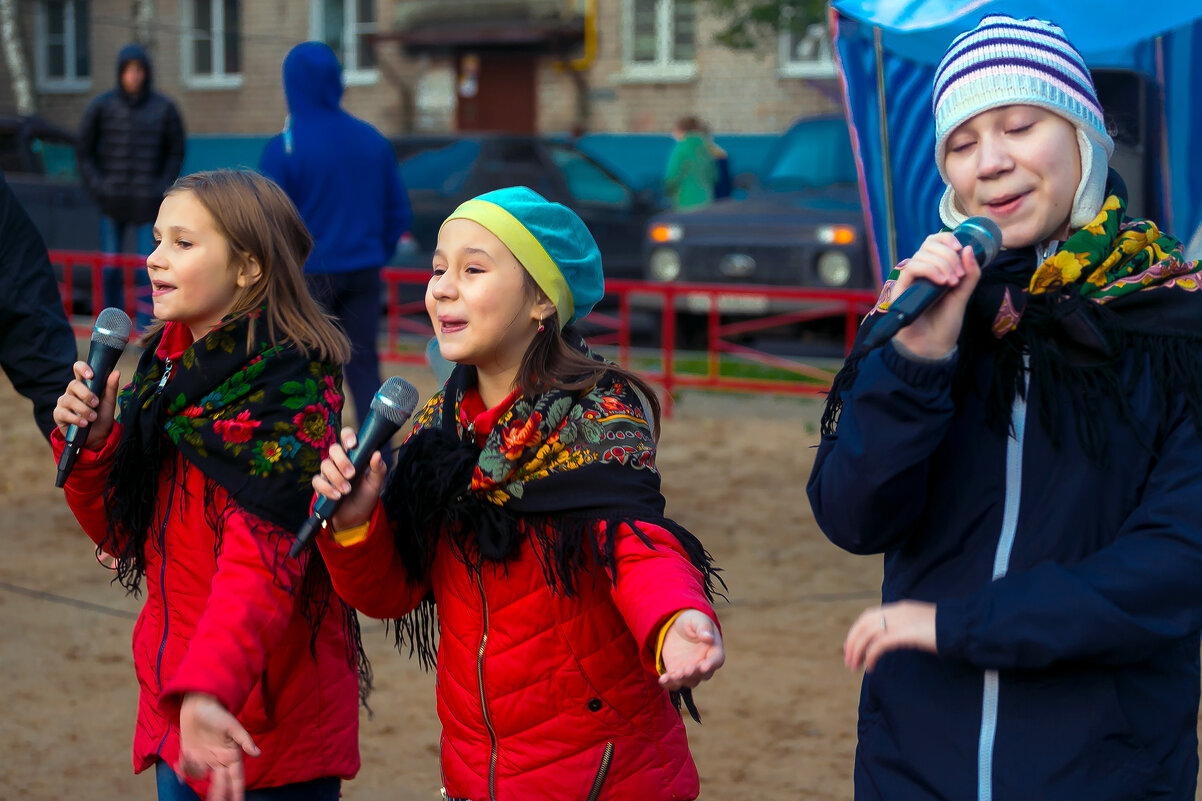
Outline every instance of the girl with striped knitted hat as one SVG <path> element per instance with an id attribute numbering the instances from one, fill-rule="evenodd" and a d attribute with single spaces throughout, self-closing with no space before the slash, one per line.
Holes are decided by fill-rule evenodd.
<path id="1" fill-rule="evenodd" d="M 1181 244 L 1148 220 L 1129 217 L 1123 179 L 1107 166 L 1113 147 L 1087 64 L 1056 24 L 994 15 L 953 41 L 934 77 L 935 160 L 947 186 L 939 211 L 949 229 L 971 216 L 987 216 L 1000 226 L 1003 250 L 984 270 L 950 232 L 935 233 L 889 275 L 877 312 L 920 277 L 948 288 L 939 303 L 876 350 L 856 347 L 832 387 L 808 494 L 817 519 L 830 540 L 851 552 L 885 554 L 882 602 L 861 613 L 843 643 L 845 663 L 864 670 L 854 782 L 856 799 L 1194 799 L 1198 766 L 1199 646 L 1202 612 L 1202 280 L 1198 264 L 1183 260 Z"/>

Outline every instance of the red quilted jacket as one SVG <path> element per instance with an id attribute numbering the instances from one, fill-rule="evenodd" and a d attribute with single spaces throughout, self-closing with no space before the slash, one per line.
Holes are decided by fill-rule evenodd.
<path id="1" fill-rule="evenodd" d="M 235 714 L 263 752 L 260 758 L 245 758 L 246 788 L 261 788 L 325 777 L 351 778 L 358 772 L 358 678 L 349 660 L 342 616 L 335 608 L 324 615 L 314 654 L 310 651 L 310 628 L 285 589 L 298 581 L 297 561 L 271 551 L 267 543 L 249 533 L 246 513 L 231 515 L 226 523 L 221 553 L 214 557 L 214 532 L 204 518 L 204 476 L 177 456 L 182 482 L 172 488 L 165 469 L 159 490 L 160 509 L 165 509 L 165 555 L 148 541 L 146 550 L 145 601 L 133 632 L 133 655 L 141 694 L 132 754 L 135 772 L 142 772 L 161 759 L 174 767 L 179 755 L 178 706 L 185 691 L 211 693 Z M 120 435 L 117 425 L 100 451 L 83 450 L 65 486 L 67 501 L 87 535 L 98 544 L 105 538 L 102 487 Z M 64 438 L 57 429 L 52 436 L 56 459 L 63 447 Z M 218 489 L 214 508 L 224 508 L 227 494 Z M 189 782 L 204 797 L 206 782 Z M 278 543 L 285 553 L 291 538 L 281 537 Z M 274 575 L 271 565 L 282 565 Z"/>
<path id="2" fill-rule="evenodd" d="M 438 549 L 427 586 L 408 583 L 381 506 L 377 505 L 367 539 L 344 548 L 323 533 L 318 540 L 339 594 L 358 609 L 375 618 L 395 618 L 411 611 L 431 587 L 436 598 L 440 631 L 437 674 L 437 709 L 442 725 L 441 762 L 447 796 L 480 801 L 596 800 L 653 801 L 696 798 L 699 790 L 698 775 L 688 749 L 684 724 L 657 681 L 655 654 L 659 629 L 678 610 L 697 607 L 717 619 L 704 595 L 701 578 L 670 533 L 653 525 L 642 528 L 655 547 L 649 547 L 626 528 L 616 539 L 617 585 L 602 571 L 580 579 L 576 596 L 551 593 L 540 564 L 527 546 L 503 567 L 488 564 L 477 574 L 443 548 Z"/>

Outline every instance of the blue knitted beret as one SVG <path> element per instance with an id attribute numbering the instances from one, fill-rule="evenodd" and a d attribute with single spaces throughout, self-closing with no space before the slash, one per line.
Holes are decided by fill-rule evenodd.
<path id="1" fill-rule="evenodd" d="M 601 257 L 597 244 L 585 224 L 575 212 L 563 205 L 549 201 L 527 187 L 508 187 L 483 194 L 460 205 L 446 220 L 467 219 L 482 225 L 506 245 L 556 307 L 561 327 L 588 314 L 605 293 Z"/>

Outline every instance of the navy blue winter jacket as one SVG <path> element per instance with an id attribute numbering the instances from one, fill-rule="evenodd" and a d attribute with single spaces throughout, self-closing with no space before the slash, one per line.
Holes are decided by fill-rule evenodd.
<path id="1" fill-rule="evenodd" d="M 407 193 L 401 181 L 396 156 L 389 141 L 370 124 L 347 113 L 339 106 L 343 90 L 341 69 L 332 50 L 322 43 L 308 42 L 295 46 L 284 60 L 283 80 L 290 116 L 286 130 L 269 141 L 261 157 L 259 170 L 279 184 L 293 201 L 316 242 L 304 270 L 313 273 L 335 273 L 383 266 L 393 256 L 399 237 L 409 229 L 412 219 Z"/>
<path id="2" fill-rule="evenodd" d="M 131 44 L 122 48 L 117 57 L 117 87 L 94 98 L 86 109 L 80 123 L 77 158 L 81 179 L 103 213 L 121 223 L 144 224 L 155 220 L 164 193 L 179 176 L 185 155 L 186 135 L 178 109 L 170 99 L 154 91 L 152 65 L 141 45 Z M 131 61 L 139 61 L 145 72 L 145 82 L 137 95 L 126 94 L 120 83 L 121 70 Z"/>
<path id="3" fill-rule="evenodd" d="M 1151 436 L 1142 445 L 1130 424 L 1110 419 L 1110 459 L 1105 468 L 1087 458 L 1072 433 L 1056 449 L 1034 411 L 1047 387 L 1035 385 L 1014 403 L 1011 435 L 986 422 L 985 402 L 975 393 L 953 402 L 954 363 L 922 363 L 902 357 L 890 343 L 865 355 L 845 400 L 835 435 L 823 437 L 807 489 L 816 519 L 831 541 L 854 554 L 885 553 L 883 601 L 909 599 L 936 603 L 937 656 L 908 649 L 887 653 L 863 680 L 855 768 L 855 799 L 983 801 L 1194 799 L 1198 769 L 1199 630 L 1202 625 L 1202 440 L 1182 399 L 1161 415 L 1161 394 L 1145 379 L 1129 397 L 1138 427 Z M 977 384 L 986 385 L 993 363 L 986 357 L 968 367 Z M 1063 431 L 1074 432 L 1073 403 L 1057 397 Z"/>

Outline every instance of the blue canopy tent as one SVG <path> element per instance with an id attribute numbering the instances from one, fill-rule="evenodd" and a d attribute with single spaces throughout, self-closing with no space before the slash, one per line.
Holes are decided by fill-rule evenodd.
<path id="1" fill-rule="evenodd" d="M 1202 76 L 1202 3 L 1178 1 L 1156 5 L 1155 11 L 1112 0 L 832 0 L 830 24 L 852 132 L 873 254 L 881 277 L 900 259 L 914 253 L 926 236 L 942 227 L 936 210 L 943 185 L 933 161 L 934 123 L 930 100 L 935 68 L 951 40 L 991 12 L 1051 20 L 1062 27 L 1091 67 L 1117 146 L 1112 164 L 1132 189 L 1132 211 L 1159 221 L 1164 229 L 1187 241 L 1202 222 L 1202 97 L 1196 96 L 1196 83 Z"/>

